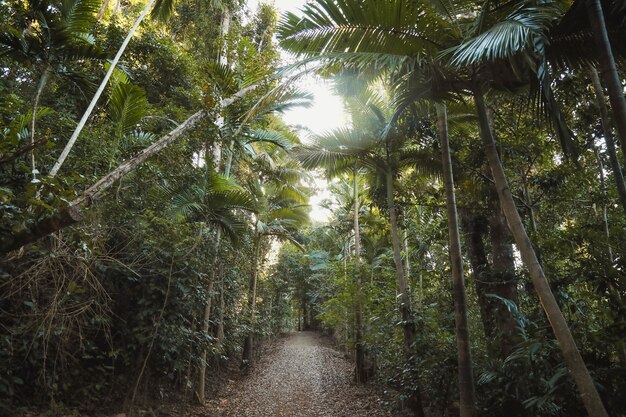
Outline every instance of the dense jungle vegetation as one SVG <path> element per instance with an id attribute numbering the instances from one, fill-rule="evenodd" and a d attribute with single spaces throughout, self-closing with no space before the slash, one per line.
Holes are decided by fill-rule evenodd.
<path id="1" fill-rule="evenodd" d="M 17 415 L 33 408 L 54 415 L 127 412 L 150 403 L 204 404 L 234 365 L 252 373 L 264 340 L 292 330 L 321 330 L 332 336 L 354 361 L 356 383 L 380 383 L 402 408 L 420 416 L 626 416 L 626 191 L 622 168 L 626 162 L 626 101 L 625 96 L 626 2 L 617 0 L 312 0 L 297 13 L 281 14 L 269 3 L 251 12 L 243 0 L 178 1 L 166 0 L 1 0 L 0 17 L 0 414 Z M 312 75 L 330 80 L 350 116 L 346 126 L 319 135 L 285 123 L 280 115 L 294 107 L 311 105 L 313 95 L 296 87 L 299 79 Z M 309 221 L 310 201 L 321 179 L 327 179 L 330 219 L 323 224 Z M 279 48 L 291 54 L 285 63 Z"/>

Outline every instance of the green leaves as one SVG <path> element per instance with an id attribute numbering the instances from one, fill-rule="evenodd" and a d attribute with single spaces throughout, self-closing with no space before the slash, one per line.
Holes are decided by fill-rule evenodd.
<path id="1" fill-rule="evenodd" d="M 119 138 L 132 130 L 136 129 L 139 122 L 147 113 L 148 109 L 148 102 L 144 89 L 127 82 L 122 83 L 115 83 L 112 91 L 109 105 L 110 109 L 110 116 L 112 121 L 115 125 L 116 136 Z"/>
<path id="2" fill-rule="evenodd" d="M 478 64 L 487 61 L 493 61 L 501 59 L 510 59 L 515 55 L 522 52 L 534 55 L 543 52 L 544 46 L 547 42 L 546 36 L 549 25 L 559 17 L 559 10 L 550 3 L 536 5 L 525 4 L 512 12 L 505 18 L 497 22 L 487 29 L 456 47 L 444 52 L 453 54 L 450 61 L 454 66 L 460 67 Z"/>

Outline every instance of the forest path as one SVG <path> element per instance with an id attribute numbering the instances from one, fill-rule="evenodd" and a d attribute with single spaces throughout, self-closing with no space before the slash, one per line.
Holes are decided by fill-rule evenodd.
<path id="1" fill-rule="evenodd" d="M 279 342 L 279 346 L 252 371 L 251 375 L 229 389 L 226 395 L 213 403 L 207 416 L 236 417 L 315 417 L 392 416 L 391 411 L 387 410 L 372 386 L 356 386 L 353 382 L 353 366 L 322 337 L 315 332 L 299 332 L 290 334 Z"/>

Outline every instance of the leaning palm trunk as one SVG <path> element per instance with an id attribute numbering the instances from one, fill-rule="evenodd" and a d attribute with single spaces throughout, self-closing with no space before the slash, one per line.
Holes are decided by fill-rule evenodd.
<path id="1" fill-rule="evenodd" d="M 600 0 L 587 0 L 586 5 L 588 12 L 589 19 L 598 52 L 598 56 L 602 77 L 607 88 L 614 120 L 620 141 L 624 160 L 626 164 L 626 99 L 624 96 L 624 91 L 619 74 L 618 74 L 614 57 L 608 35 L 601 3 Z"/>
<path id="2" fill-rule="evenodd" d="M 158 153 L 185 133 L 190 130 L 202 119 L 206 116 L 206 112 L 198 111 L 166 135 L 160 138 L 154 143 L 141 151 L 133 158 L 123 163 L 86 190 L 66 207 L 43 219 L 32 226 L 18 233 L 8 240 L 0 242 L 0 254 L 15 250 L 27 244 L 32 243 L 43 237 L 75 224 L 83 219 L 84 215 L 82 208 L 88 207 L 102 196 L 114 183 L 139 166 L 149 158 Z M 255 84 L 245 88 L 229 98 L 221 101 L 221 108 L 226 107 L 243 97 L 259 85 Z"/>
<path id="3" fill-rule="evenodd" d="M 608 110 L 606 104 L 602 86 L 597 72 L 595 68 L 591 65 L 590 70 L 591 79 L 600 113 L 603 132 L 604 133 L 605 143 L 611 167 L 618 192 L 621 203 L 626 215 L 626 186 L 619 162 L 616 152 L 613 134 L 610 122 L 608 116 Z"/>
<path id="4" fill-rule="evenodd" d="M 396 274 L 399 294 L 398 299 L 400 303 L 401 318 L 404 335 L 404 349 L 408 361 L 411 358 L 413 353 L 416 332 L 415 325 L 412 318 L 408 285 L 401 256 L 401 245 L 397 222 L 397 217 L 394 196 L 394 189 L 392 172 L 389 170 L 386 174 L 387 202 L 390 224 L 393 249 L 393 257 L 396 270 Z M 421 397 L 421 391 L 417 382 L 416 384 L 417 388 L 409 400 L 411 409 L 420 417 L 425 417 Z"/>
<path id="5" fill-rule="evenodd" d="M 105 88 L 128 44 L 139 26 L 156 0 L 150 0 L 146 5 L 130 30 L 114 58 L 111 62 L 108 70 L 98 89 L 94 95 L 88 107 L 85 111 L 75 130 L 69 140 L 61 154 L 48 175 L 51 177 L 55 177 L 68 155 L 86 123 Z"/>
<path id="6" fill-rule="evenodd" d="M 476 417 L 475 392 L 471 359 L 470 342 L 467 315 L 466 295 L 461 250 L 454 183 L 448 135 L 447 116 L 446 107 L 442 104 L 437 104 L 438 131 L 441 145 L 443 172 L 445 188 L 449 235 L 449 252 L 451 260 L 453 289 L 453 296 L 455 308 L 456 338 L 457 344 L 460 402 L 460 417 Z"/>
<path id="7" fill-rule="evenodd" d="M 533 285 L 559 345 L 563 354 L 566 365 L 570 371 L 582 398 L 586 410 L 591 417 L 608 417 L 606 410 L 595 387 L 594 383 L 576 345 L 566 321 L 553 294 L 522 221 L 514 201 L 496 146 L 482 92 L 478 87 L 474 94 L 480 125 L 480 130 L 488 162 L 493 175 L 502 208 L 523 261 L 529 272 Z"/>

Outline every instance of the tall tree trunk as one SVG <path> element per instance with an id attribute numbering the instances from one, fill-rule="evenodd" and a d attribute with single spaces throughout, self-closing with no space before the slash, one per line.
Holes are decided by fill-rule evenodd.
<path id="1" fill-rule="evenodd" d="M 598 58 L 600 66 L 601 74 L 607 88 L 614 120 L 617 130 L 621 145 L 624 162 L 626 164 L 626 99 L 624 96 L 624 90 L 617 70 L 615 61 L 608 35 L 601 2 L 600 0 L 586 0 L 586 4 L 590 23 L 598 52 Z"/>
<path id="2" fill-rule="evenodd" d="M 114 58 L 110 63 L 109 68 L 86 110 L 61 154 L 48 175 L 51 177 L 55 177 L 68 155 L 90 116 L 106 86 L 128 44 L 139 26 L 156 0 L 149 0 L 127 35 Z"/>
<path id="3" fill-rule="evenodd" d="M 362 285 L 363 281 L 360 256 L 361 252 L 360 245 L 359 202 L 358 181 L 358 171 L 356 166 L 353 171 L 353 193 L 354 205 L 353 226 L 355 238 L 354 252 L 356 289 L 354 305 L 355 325 L 355 342 L 356 370 L 355 374 L 357 383 L 367 382 L 367 373 L 365 367 L 365 350 L 363 338 L 362 298 Z"/>
<path id="4" fill-rule="evenodd" d="M 626 186 L 618 158 L 616 153 L 612 127 L 608 115 L 608 111 L 605 100 L 604 91 L 595 67 L 590 66 L 590 75 L 600 113 L 606 148 L 621 204 L 626 216 Z"/>
<path id="5" fill-rule="evenodd" d="M 591 417 L 608 417 L 607 413 L 589 372 L 582 358 L 563 315 L 549 285 L 531 242 L 527 234 L 511 193 L 505 173 L 499 157 L 489 120 L 487 110 L 482 93 L 478 87 L 474 97 L 479 116 L 480 130 L 483 141 L 488 162 L 492 172 L 502 207 L 511 231 L 520 252 L 523 261 L 528 270 L 539 299 L 563 354 L 565 362 L 573 377 L 587 411 Z"/>
<path id="6" fill-rule="evenodd" d="M 462 225 L 465 232 L 465 240 L 469 259 L 473 274 L 480 312 L 481 320 L 485 336 L 486 336 L 490 353 L 495 355 L 494 342 L 497 336 L 495 316 L 497 315 L 493 300 L 487 295 L 492 292 L 490 278 L 492 273 L 490 265 L 488 260 L 483 237 L 487 229 L 487 219 L 483 216 L 472 213 L 467 209 L 462 209 L 461 213 Z"/>
<path id="7" fill-rule="evenodd" d="M 81 207 L 88 207 L 102 196 L 106 190 L 118 180 L 139 166 L 149 158 L 162 150 L 196 125 L 207 114 L 203 111 L 198 111 L 166 135 L 138 153 L 135 157 L 123 163 L 114 170 L 103 177 L 74 200 L 68 206 L 45 218 L 30 227 L 19 232 L 11 238 L 0 242 L 0 254 L 14 250 L 60 230 L 81 221 L 84 217 Z M 243 97 L 256 88 L 258 84 L 244 88 L 229 98 L 221 101 L 221 107 L 226 107 Z"/>
<path id="8" fill-rule="evenodd" d="M 610 236 L 610 231 L 607 212 L 607 198 L 605 177 L 604 170 L 604 165 L 599 151 L 597 147 L 593 146 L 594 152 L 595 152 L 599 170 L 600 183 L 602 191 L 602 221 L 606 239 L 607 249 L 609 257 L 610 262 L 613 263 L 614 261 L 613 250 L 611 245 Z"/>
<path id="9" fill-rule="evenodd" d="M 460 417 L 476 417 L 475 393 L 471 355 L 470 339 L 467 316 L 466 292 L 464 279 L 456 200 L 448 134 L 447 111 L 444 104 L 436 104 L 438 124 L 438 131 L 441 145 L 443 173 L 445 190 L 449 237 L 449 253 L 451 262 L 453 295 L 455 310 L 456 336 L 457 346 L 459 383 L 460 401 Z"/>
<path id="10" fill-rule="evenodd" d="M 254 245 L 253 272 L 251 275 L 249 285 L 248 305 L 249 323 L 249 329 L 244 341 L 241 368 L 243 369 L 247 369 L 251 366 L 254 341 L 254 337 L 256 316 L 256 298 L 260 249 L 261 237 L 257 230 L 255 233 Z"/>
<path id="11" fill-rule="evenodd" d="M 493 257 L 492 272 L 490 279 L 493 283 L 490 292 L 505 300 L 509 300 L 517 305 L 519 301 L 518 296 L 514 255 L 507 224 L 499 203 L 496 189 L 492 186 L 489 193 L 491 212 L 489 220 L 490 239 Z M 498 330 L 497 338 L 500 357 L 505 358 L 512 352 L 516 344 L 521 341 L 515 317 L 503 301 L 490 297 L 489 301 L 493 306 L 495 323 Z"/>
<path id="12" fill-rule="evenodd" d="M 212 294 L 215 282 L 217 265 L 219 259 L 221 239 L 221 229 L 218 228 L 216 233 L 215 252 L 207 288 L 207 297 L 203 312 L 202 331 L 203 336 L 208 338 L 210 325 L 210 316 L 212 304 Z M 200 362 L 198 380 L 198 401 L 200 405 L 204 405 L 206 400 L 205 393 L 206 372 L 207 360 L 207 350 L 203 349 Z"/>
<path id="13" fill-rule="evenodd" d="M 416 330 L 411 311 L 408 283 L 407 282 L 401 255 L 401 243 L 398 228 L 394 193 L 393 174 L 389 169 L 386 173 L 387 203 L 389 214 L 393 252 L 393 256 L 395 267 L 399 294 L 398 298 L 400 305 L 402 324 L 404 335 L 404 348 L 407 360 L 411 360 L 413 353 Z M 416 382 L 417 387 L 416 391 L 409 400 L 409 404 L 412 410 L 420 417 L 425 417 L 423 406 L 421 399 L 421 390 Z"/>

